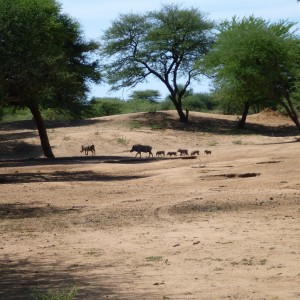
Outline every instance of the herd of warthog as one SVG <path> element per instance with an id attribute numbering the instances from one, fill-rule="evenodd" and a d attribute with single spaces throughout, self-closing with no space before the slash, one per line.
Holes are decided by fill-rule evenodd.
<path id="1" fill-rule="evenodd" d="M 135 144 L 137 145 L 133 145 L 131 150 L 129 151 L 132 152 L 137 152 L 135 157 L 139 154 L 141 158 L 141 152 L 148 153 L 149 153 L 149 157 L 152 156 L 153 158 L 152 147 L 148 145 Z M 178 149 L 176 152 L 174 151 L 167 152 L 167 156 L 177 156 L 177 152 L 178 154 L 179 152 L 180 156 L 187 156 L 189 155 L 188 149 Z M 156 156 L 159 157 L 164 157 L 166 152 L 164 150 L 160 150 L 156 152 Z M 200 155 L 200 151 L 198 150 L 193 150 L 190 154 L 192 156 Z M 204 153 L 207 154 L 211 154 L 211 151 L 209 150 L 205 150 Z"/>
<path id="2" fill-rule="evenodd" d="M 152 156 L 153 158 L 152 147 L 148 145 L 135 144 L 130 151 L 131 152 L 137 152 L 135 156 L 135 158 L 138 154 L 141 158 L 141 153 L 149 153 L 148 157 Z M 86 144 L 81 146 L 81 151 L 79 152 L 85 152 L 85 155 L 88 155 L 89 151 L 91 151 L 93 156 L 94 154 L 95 156 L 95 145 L 93 144 Z M 182 156 L 187 156 L 189 155 L 188 149 L 179 149 L 175 152 L 176 151 L 171 151 L 167 152 L 167 156 L 177 156 L 177 152 L 178 153 Z M 160 150 L 156 152 L 156 156 L 159 157 L 166 156 L 165 152 L 166 151 Z M 192 156 L 200 155 L 200 151 L 198 150 L 193 150 L 190 154 Z M 212 154 L 210 150 L 205 150 L 204 153 L 208 155 L 208 154 Z"/>

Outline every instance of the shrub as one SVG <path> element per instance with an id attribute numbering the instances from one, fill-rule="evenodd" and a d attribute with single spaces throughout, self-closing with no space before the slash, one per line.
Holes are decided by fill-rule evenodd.
<path id="1" fill-rule="evenodd" d="M 98 98 L 92 100 L 90 105 L 89 114 L 91 114 L 90 117 L 98 117 L 105 116 L 114 115 L 122 113 L 122 111 L 123 101 L 120 100 L 116 98 Z"/>
<path id="2" fill-rule="evenodd" d="M 188 109 L 192 111 L 209 111 L 215 109 L 215 108 L 217 105 L 216 101 L 214 99 L 211 95 L 203 93 L 196 93 L 198 94 L 193 94 L 188 96 L 184 98 L 184 106 Z"/>

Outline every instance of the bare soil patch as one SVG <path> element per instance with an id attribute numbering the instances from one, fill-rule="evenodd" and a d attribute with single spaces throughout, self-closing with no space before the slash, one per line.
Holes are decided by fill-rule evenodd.
<path id="1" fill-rule="evenodd" d="M 190 112 L 191 124 L 178 124 L 176 112 L 145 113 L 113 116 L 75 122 L 49 122 L 49 136 L 56 160 L 43 159 L 36 129 L 31 122 L 6 123 L 0 125 L 0 299 L 29 299 L 34 287 L 43 290 L 64 288 L 75 285 L 79 290 L 77 299 L 300 299 L 300 193 L 299 170 L 300 139 L 298 133 L 289 119 L 268 110 L 250 117 L 246 131 L 236 130 L 236 117 Z M 200 156 L 174 157 L 134 158 L 135 154 L 129 152 L 132 145 L 138 143 L 152 145 L 154 156 L 157 150 L 176 151 L 181 148 L 200 151 Z M 81 144 L 95 143 L 96 156 L 80 155 Z M 205 150 L 211 151 L 211 155 L 205 155 Z"/>

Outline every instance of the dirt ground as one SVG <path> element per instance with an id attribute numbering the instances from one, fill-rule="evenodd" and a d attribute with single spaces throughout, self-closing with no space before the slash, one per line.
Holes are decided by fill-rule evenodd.
<path id="1" fill-rule="evenodd" d="M 77 299 L 300 299 L 300 138 L 290 120 L 267 109 L 259 114 L 249 116 L 247 130 L 236 131 L 236 117 L 190 112 L 191 124 L 178 124 L 176 112 L 141 113 L 106 117 L 76 122 L 53 122 L 48 124 L 49 137 L 56 160 L 43 159 L 36 129 L 31 121 L 0 124 L 0 299 L 32 299 L 33 290 L 45 291 L 65 289 L 74 286 L 78 289 Z M 156 150 L 177 151 L 179 147 L 201 152 L 197 157 L 155 157 Z M 153 148 L 154 159 L 143 153 L 141 159 L 128 151 L 134 143 L 150 144 Z M 92 157 L 78 151 L 83 143 L 95 143 L 96 155 Z M 211 150 L 211 155 L 206 155 L 203 150 Z"/>

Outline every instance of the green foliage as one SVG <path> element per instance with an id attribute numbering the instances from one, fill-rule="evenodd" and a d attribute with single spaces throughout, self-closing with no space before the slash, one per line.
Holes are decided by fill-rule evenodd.
<path id="1" fill-rule="evenodd" d="M 217 107 L 217 103 L 212 96 L 208 94 L 196 93 L 197 94 L 192 94 L 186 97 L 184 97 L 183 102 L 183 106 L 189 110 L 192 111 L 209 111 L 213 110 Z"/>
<path id="2" fill-rule="evenodd" d="M 235 140 L 231 142 L 234 144 L 237 145 L 242 145 L 243 144 L 241 140 Z"/>
<path id="3" fill-rule="evenodd" d="M 188 9 L 184 9 L 176 5 L 163 5 L 160 11 L 154 11 L 143 14 L 124 14 L 119 17 L 105 33 L 102 39 L 103 43 L 101 50 L 103 57 L 107 57 L 108 63 L 104 65 L 106 76 L 113 89 L 118 89 L 132 86 L 145 81 L 148 76 L 152 76 L 161 81 L 166 86 L 170 93 L 171 99 L 177 110 L 182 121 L 187 121 L 182 110 L 182 105 L 181 101 L 192 80 L 198 79 L 202 72 L 194 67 L 195 61 L 200 61 L 210 48 L 212 43 L 211 31 L 213 27 L 212 22 L 208 21 L 200 11 L 194 8 Z M 178 94 L 179 85 L 184 86 Z M 135 99 L 137 95 L 133 95 Z"/>
<path id="4" fill-rule="evenodd" d="M 37 289 L 33 290 L 32 294 L 31 295 L 31 299 L 36 300 L 71 300 L 75 298 L 78 293 L 78 288 L 74 286 L 69 288 L 57 291 L 53 290 L 49 290 L 46 292 L 41 291 Z"/>
<path id="5" fill-rule="evenodd" d="M 124 104 L 124 102 L 119 99 L 115 98 L 96 98 L 92 100 L 86 116 L 93 117 L 99 117 L 103 116 L 114 115 L 122 113 Z"/>
<path id="6" fill-rule="evenodd" d="M 56 120 L 65 121 L 73 119 L 72 116 L 65 113 L 64 112 L 63 110 L 57 110 L 50 108 L 46 108 L 48 109 L 42 110 L 42 115 L 45 120 L 53 121 Z"/>
<path id="7" fill-rule="evenodd" d="M 89 90 L 86 80 L 99 81 L 99 75 L 96 61 L 90 61 L 89 54 L 97 50 L 98 46 L 94 41 L 85 42 L 78 23 L 66 15 L 61 13 L 60 5 L 55 0 L 0 0 L 0 36 L 1 40 L 0 47 L 0 97 L 5 103 L 18 107 L 25 107 L 34 104 L 46 108 L 60 108 L 70 111 L 81 103 L 85 98 L 85 93 Z"/>
<path id="8" fill-rule="evenodd" d="M 138 129 L 142 127 L 142 124 L 136 121 L 129 124 L 130 131 L 131 130 Z"/>
<path id="9" fill-rule="evenodd" d="M 252 17 L 240 19 L 234 18 L 230 21 L 226 21 L 220 24 L 219 31 L 213 49 L 205 58 L 205 66 L 214 75 L 215 81 L 215 85 L 219 98 L 224 102 L 223 108 L 229 112 L 238 110 L 241 112 L 247 105 L 264 107 L 271 104 L 275 107 L 279 104 L 284 106 L 294 121 L 298 119 L 295 114 L 291 98 L 299 86 L 300 72 L 299 74 L 300 60 L 300 39 L 291 31 L 295 24 L 286 21 L 282 21 L 272 24 L 262 19 L 251 16 Z"/>
<path id="10" fill-rule="evenodd" d="M 128 147 L 131 141 L 130 139 L 126 139 L 128 138 L 121 136 L 123 137 L 118 137 L 116 141 L 117 141 L 118 144 L 125 146 L 128 151 Z"/>
<path id="11" fill-rule="evenodd" d="M 219 144 L 219 142 L 215 140 L 211 140 L 207 142 L 207 145 L 210 146 L 215 146 Z"/>
<path id="12" fill-rule="evenodd" d="M 150 128 L 153 130 L 159 130 L 164 128 L 164 125 L 161 123 L 152 123 L 151 125 L 150 123 Z"/>
<path id="13" fill-rule="evenodd" d="M 135 91 L 131 93 L 133 94 L 129 95 L 129 97 L 130 100 L 143 100 L 147 101 L 151 103 L 156 103 L 160 100 L 161 96 L 160 92 L 156 90 L 141 90 L 139 91 Z"/>
<path id="14" fill-rule="evenodd" d="M 125 101 L 115 98 L 96 98 L 92 100 L 87 113 L 85 116 L 88 117 L 97 117 L 109 115 L 119 114 L 123 114 L 139 112 L 156 112 L 157 110 L 161 110 L 161 103 L 155 103 L 142 99 L 136 99 Z"/>
<path id="15" fill-rule="evenodd" d="M 0 121 L 5 122 L 15 121 L 24 120 L 30 120 L 32 119 L 32 115 L 29 109 L 27 108 L 15 109 L 17 108 L 11 107 L 2 107 L 1 111 L 0 120 Z"/>
<path id="16" fill-rule="evenodd" d="M 174 106 L 170 98 L 168 97 L 163 101 L 161 103 L 161 109 L 164 110 L 171 110 L 175 107 Z"/>
<path id="17" fill-rule="evenodd" d="M 157 103 L 153 103 L 145 100 L 130 100 L 126 101 L 116 98 L 93 98 L 89 104 L 82 107 L 82 116 L 85 118 L 101 117 L 110 115 L 123 114 L 138 112 L 148 112 L 154 114 L 158 111 L 169 110 L 174 109 L 172 101 L 167 97 L 165 100 Z M 208 111 L 215 110 L 218 104 L 214 96 L 207 94 L 191 94 L 187 97 L 183 99 L 183 106 L 191 111 Z M 18 109 L 11 107 L 4 107 L 0 112 L 0 121 L 4 122 L 22 120 L 32 120 L 32 114 L 28 108 L 22 108 Z M 77 118 L 68 114 L 64 111 L 49 108 L 41 111 L 45 120 L 71 120 Z M 1 117 L 2 112 L 2 119 Z"/>
<path id="18" fill-rule="evenodd" d="M 80 117 L 86 98 L 86 94 L 89 89 L 89 82 L 100 82 L 99 62 L 93 59 L 92 54 L 98 50 L 98 44 L 93 41 L 85 41 L 79 24 L 69 16 L 61 12 L 61 6 L 54 0 L 0 0 L 0 106 L 12 106 L 16 108 L 23 108 L 28 107 L 33 115 L 37 125 L 43 151 L 46 157 L 54 158 L 41 113 L 41 109 L 52 109 L 65 112 L 74 117 Z"/>
<path id="19" fill-rule="evenodd" d="M 160 103 L 155 103 L 143 100 L 137 99 L 133 99 L 135 100 L 128 100 L 126 103 L 125 108 L 125 112 L 129 113 L 136 112 L 153 112 L 159 110 L 160 110 Z"/>
<path id="20" fill-rule="evenodd" d="M 148 261 L 153 261 L 151 262 L 156 261 L 160 261 L 164 258 L 161 256 L 148 256 L 150 257 L 146 257 L 147 262 Z"/>

